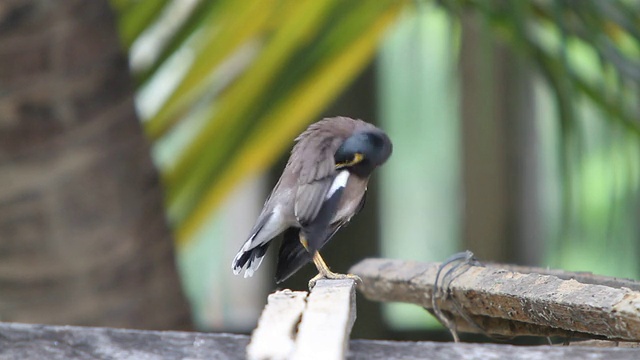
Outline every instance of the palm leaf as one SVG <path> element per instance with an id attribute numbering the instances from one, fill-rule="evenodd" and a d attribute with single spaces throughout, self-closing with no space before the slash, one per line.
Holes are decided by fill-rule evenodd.
<path id="1" fill-rule="evenodd" d="M 119 30 L 122 41 L 127 48 L 131 46 L 138 36 L 153 23 L 169 0 L 142 0 L 138 1 L 126 0 L 112 0 L 112 5 L 118 13 Z"/>
<path id="2" fill-rule="evenodd" d="M 160 71 L 172 55 L 186 48 L 193 54 L 193 60 L 175 88 L 153 116 L 145 122 L 147 133 L 154 142 L 159 142 L 173 133 L 177 125 L 195 117 L 201 117 L 201 126 L 167 168 L 162 168 L 169 218 L 177 230 L 179 244 L 185 243 L 213 212 L 235 185 L 245 177 L 265 170 L 290 144 L 291 139 L 327 105 L 371 60 L 384 31 L 405 3 L 391 0 L 352 2 L 334 0 L 314 1 L 277 0 L 257 1 L 227 1 L 216 2 L 200 1 L 171 37 L 163 43 L 158 56 L 138 73 L 139 84 L 144 85 Z M 120 16 L 120 24 L 126 45 L 133 43 L 128 40 L 142 33 L 141 29 L 152 23 L 149 16 L 134 16 L 133 5 L 142 6 L 141 2 L 112 0 Z M 230 73 L 220 70 L 237 59 L 240 53 L 246 66 L 241 66 Z M 163 6 L 159 5 L 153 13 L 159 19 Z M 128 18 L 140 20 L 135 27 Z M 246 55 L 243 50 L 252 49 Z"/>
<path id="3" fill-rule="evenodd" d="M 245 177 L 262 171 L 276 160 L 278 155 L 291 146 L 290 141 L 313 118 L 313 114 L 320 112 L 335 96 L 366 64 L 373 55 L 383 31 L 395 17 L 400 7 L 399 4 L 393 4 L 385 11 L 384 16 L 376 16 L 377 20 L 366 29 L 365 35 L 344 44 L 350 51 L 338 51 L 329 58 L 325 59 L 323 64 L 315 69 L 304 79 L 291 87 L 291 91 L 265 111 L 245 140 L 241 149 L 235 157 L 224 163 L 225 169 L 212 186 L 208 188 L 204 200 L 199 202 L 193 213 L 178 229 L 178 239 L 188 239 L 233 188 Z"/>
<path id="4" fill-rule="evenodd" d="M 406 3 L 388 0 L 374 1 L 301 1 L 285 0 L 241 1 L 225 0 L 214 2 L 201 0 L 177 29 L 162 45 L 157 57 L 137 74 L 139 84 L 144 85 L 158 73 L 174 53 L 188 49 L 193 55 L 193 60 L 161 108 L 145 124 L 151 140 L 159 142 L 174 133 L 177 125 L 195 117 L 202 117 L 202 125 L 167 168 L 161 169 L 166 187 L 168 212 L 182 242 L 189 238 L 216 208 L 237 182 L 268 167 L 290 144 L 289 140 L 320 112 L 372 58 L 383 31 Z M 638 92 L 640 81 L 640 4 L 634 1 L 566 0 L 499 1 L 473 0 L 444 0 L 438 2 L 455 17 L 469 10 L 481 13 L 500 38 L 531 60 L 550 85 L 555 94 L 564 149 L 565 169 L 570 168 L 570 154 L 580 142 L 577 131 L 580 120 L 575 104 L 586 99 L 600 110 L 610 125 L 640 136 L 640 124 L 638 120 Z M 153 25 L 171 2 L 144 0 L 111 0 L 118 14 L 124 43 L 129 46 L 149 27 Z M 602 76 L 580 70 L 580 62 L 570 47 L 582 47 L 602 65 Z M 237 64 L 232 72 L 222 71 L 230 64 Z"/>

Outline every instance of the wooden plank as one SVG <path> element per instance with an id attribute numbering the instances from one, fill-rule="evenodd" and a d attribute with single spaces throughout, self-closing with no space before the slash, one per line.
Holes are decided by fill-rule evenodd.
<path id="1" fill-rule="evenodd" d="M 0 360 L 42 359 L 53 360 L 110 359 L 151 359 L 176 360 L 180 359 L 201 360 L 239 360 L 245 358 L 245 349 L 249 341 L 249 336 L 232 334 L 164 331 L 146 331 L 106 328 L 0 323 Z M 515 346 L 496 344 L 481 344 L 352 340 L 349 345 L 350 349 L 347 360 L 392 360 L 396 359 L 411 360 L 461 360 L 482 359 L 547 360 L 627 360 L 638 359 L 640 350 L 636 348 L 607 348 L 572 346 Z"/>
<path id="2" fill-rule="evenodd" d="M 292 359 L 301 360 L 328 359 L 344 359 L 347 353 L 349 336 L 356 316 L 355 301 L 355 281 L 350 279 L 343 280 L 319 280 L 308 297 L 306 310 L 304 312 L 298 331 L 295 350 Z"/>
<path id="3" fill-rule="evenodd" d="M 496 267 L 469 266 L 465 271 L 460 273 L 450 285 L 452 297 L 467 314 L 539 326 L 549 329 L 553 328 L 602 338 L 635 341 L 640 341 L 640 293 L 628 289 L 580 283 L 574 280 L 563 280 L 555 276 L 532 273 L 524 274 L 510 271 Z M 413 303 L 431 309 L 433 287 L 440 264 L 381 259 L 367 259 L 354 266 L 350 271 L 363 279 L 363 283 L 359 288 L 368 299 L 380 301 L 399 301 Z M 485 329 L 490 333 L 512 336 L 522 334 L 508 330 L 509 326 L 503 326 L 502 330 Z M 457 314 L 453 300 L 440 303 L 441 309 Z"/>
<path id="4" fill-rule="evenodd" d="M 587 284 L 600 285 L 616 288 L 627 288 L 636 291 L 640 291 L 640 282 L 630 279 L 611 277 L 594 274 L 590 272 L 574 272 L 555 269 L 522 266 L 509 264 L 503 264 L 487 263 L 486 266 L 505 269 L 510 271 L 524 273 L 524 274 L 535 273 L 545 275 L 552 275 L 564 280 L 575 280 L 581 283 Z"/>
<path id="5" fill-rule="evenodd" d="M 409 342 L 358 340 L 352 340 L 350 344 L 351 351 L 348 360 L 468 360 L 491 359 L 530 360 L 633 360 L 640 358 L 640 350 L 631 348 L 608 348 L 565 346 L 517 346 L 498 344 L 446 343 L 426 342 Z"/>
<path id="6" fill-rule="evenodd" d="M 192 332 L 162 331 L 149 331 L 71 326 L 56 326 L 9 323 L 0 323 L 0 360 L 44 359 L 49 360 L 122 359 L 137 359 L 162 360 L 179 359 L 202 360 L 208 359 L 235 360 L 245 359 L 245 349 L 250 340 L 247 335 L 224 334 L 211 334 Z"/>
<path id="7" fill-rule="evenodd" d="M 617 347 L 636 348 L 640 350 L 640 343 L 636 342 L 622 342 L 599 340 L 585 340 L 581 341 L 573 341 L 568 344 L 570 346 L 594 347 Z"/>
<path id="8" fill-rule="evenodd" d="M 570 339 L 577 339 L 588 338 L 605 340 L 607 337 L 592 334 L 588 334 L 560 329 L 529 323 L 487 316 L 475 315 L 467 314 L 467 317 L 472 320 L 472 323 L 462 316 L 446 311 L 445 312 L 456 332 L 481 333 L 491 336 L 500 336 L 504 337 L 525 336 L 560 337 Z M 426 309 L 431 313 L 434 314 L 430 309 Z"/>
<path id="9" fill-rule="evenodd" d="M 350 279 L 345 280 L 319 280 L 309 295 L 307 292 L 293 292 L 289 290 L 279 291 L 269 296 L 268 303 L 263 311 L 257 327 L 253 333 L 251 342 L 247 348 L 247 356 L 249 360 L 308 359 L 345 359 L 349 337 L 355 318 L 355 281 Z"/>
<path id="10" fill-rule="evenodd" d="M 288 359 L 291 355 L 295 347 L 296 330 L 306 305 L 307 292 L 294 292 L 287 289 L 270 294 L 265 308 L 262 313 L 257 326 L 252 335 L 252 339 L 247 349 L 247 358 L 251 360 L 282 359 Z"/>

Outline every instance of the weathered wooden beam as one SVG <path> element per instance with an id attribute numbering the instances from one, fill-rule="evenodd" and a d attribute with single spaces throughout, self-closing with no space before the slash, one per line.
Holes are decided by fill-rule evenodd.
<path id="1" fill-rule="evenodd" d="M 224 334 L 212 334 L 192 332 L 162 331 L 151 331 L 71 326 L 57 326 L 10 323 L 0 323 L 0 359 L 5 360 L 39 359 L 54 360 L 117 359 L 188 359 L 193 360 L 216 359 L 241 360 L 245 358 L 245 349 L 250 340 L 247 335 Z"/>
<path id="2" fill-rule="evenodd" d="M 627 288 L 636 291 L 640 291 L 640 282 L 630 279 L 611 277 L 598 275 L 588 272 L 574 272 L 557 269 L 553 269 L 536 267 L 531 267 L 508 264 L 503 264 L 487 263 L 486 266 L 503 269 L 524 274 L 535 273 L 543 275 L 552 275 L 564 280 L 575 280 L 581 283 L 587 284 L 600 285 L 616 288 Z"/>
<path id="3" fill-rule="evenodd" d="M 245 358 L 245 350 L 250 338 L 245 335 L 188 332 L 127 330 L 123 329 L 0 323 L 0 360 L 25 359 L 70 360 L 99 359 L 151 359 L 174 360 L 182 359 L 197 360 L 239 360 Z M 573 346 L 516 346 L 493 344 L 378 341 L 368 340 L 351 340 L 349 346 L 348 360 L 416 360 L 420 359 L 437 360 L 506 359 L 521 360 L 638 360 L 639 348 L 608 348 Z"/>
<path id="4" fill-rule="evenodd" d="M 445 311 L 445 314 L 454 327 L 455 332 L 480 333 L 489 335 L 509 338 L 517 336 L 524 336 L 561 337 L 569 339 L 575 339 L 588 338 L 604 340 L 608 338 L 592 334 L 588 334 L 560 329 L 529 323 L 487 316 L 475 315 L 467 314 L 467 319 L 455 313 Z M 433 315 L 436 316 L 431 309 L 425 309 Z M 468 322 L 469 318 L 473 323 Z"/>
<path id="5" fill-rule="evenodd" d="M 631 341 L 640 341 L 640 293 L 626 288 L 615 288 L 607 286 L 580 283 L 574 280 L 563 280 L 555 276 L 533 273 L 525 274 L 506 270 L 499 267 L 468 266 L 465 271 L 459 273 L 449 286 L 453 299 L 439 303 L 441 309 L 457 315 L 456 303 L 468 315 L 484 318 L 496 319 L 496 326 L 492 327 L 490 321 L 484 324 L 487 333 L 511 336 L 535 333 L 541 334 L 558 335 L 558 329 L 568 332 L 573 336 L 584 336 Z M 367 259 L 354 266 L 350 271 L 363 279 L 363 284 L 359 288 L 368 299 L 380 301 L 399 301 L 417 304 L 426 308 L 432 308 L 433 287 L 440 264 L 381 259 Z M 528 328 L 528 332 L 519 332 Z"/>
<path id="6" fill-rule="evenodd" d="M 251 342 L 247 349 L 247 357 L 251 360 L 282 359 L 344 359 L 347 353 L 349 336 L 355 319 L 355 281 L 350 279 L 344 280 L 319 280 L 310 293 L 304 292 L 293 292 L 289 290 L 279 291 L 269 296 L 267 305 L 263 311 L 257 328 L 253 333 Z"/>
<path id="7" fill-rule="evenodd" d="M 355 281 L 350 279 L 343 280 L 322 280 L 318 282 L 309 295 L 307 308 L 304 312 L 298 331 L 295 351 L 292 359 L 299 360 L 345 359 L 347 353 L 349 337 L 356 317 L 355 296 Z"/>
<path id="8" fill-rule="evenodd" d="M 307 292 L 293 291 L 287 289 L 270 294 L 266 305 L 261 315 L 257 328 L 254 330 L 251 342 L 247 348 L 247 358 L 251 360 L 274 359 L 286 359 L 290 357 L 295 347 L 296 334 L 297 328 L 306 305 Z"/>
<path id="9" fill-rule="evenodd" d="M 640 349 L 640 343 L 636 342 L 621 342 L 602 340 L 582 340 L 580 341 L 573 341 L 568 344 L 570 346 L 594 347 L 608 347 L 606 348 L 615 347 L 620 347 L 633 348 Z"/>
<path id="10" fill-rule="evenodd" d="M 640 350 L 631 348 L 607 348 L 568 346 L 517 346 L 497 344 L 448 343 L 426 342 L 409 342 L 358 340 L 352 340 L 350 344 L 351 351 L 348 360 L 468 360 L 491 359 L 528 360 L 634 360 L 639 358 Z"/>

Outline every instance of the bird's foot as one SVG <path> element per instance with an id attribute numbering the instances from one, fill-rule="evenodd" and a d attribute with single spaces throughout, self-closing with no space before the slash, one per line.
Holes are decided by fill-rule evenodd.
<path id="1" fill-rule="evenodd" d="M 314 288 L 318 280 L 327 279 L 336 280 L 347 279 L 351 279 L 358 283 L 362 283 L 362 279 L 358 276 L 354 274 L 342 274 L 329 271 L 325 273 L 321 272 L 319 273 L 310 280 L 308 284 L 310 290 Z"/>

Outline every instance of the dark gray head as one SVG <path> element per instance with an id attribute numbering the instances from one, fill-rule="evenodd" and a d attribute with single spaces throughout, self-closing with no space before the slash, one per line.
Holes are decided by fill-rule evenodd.
<path id="1" fill-rule="evenodd" d="M 360 177 L 368 177 L 376 167 L 382 165 L 390 156 L 392 152 L 392 143 L 386 134 L 378 129 L 367 130 L 359 131 L 348 137 L 335 153 L 334 158 L 337 169 L 343 168 L 347 169 L 352 173 Z"/>

